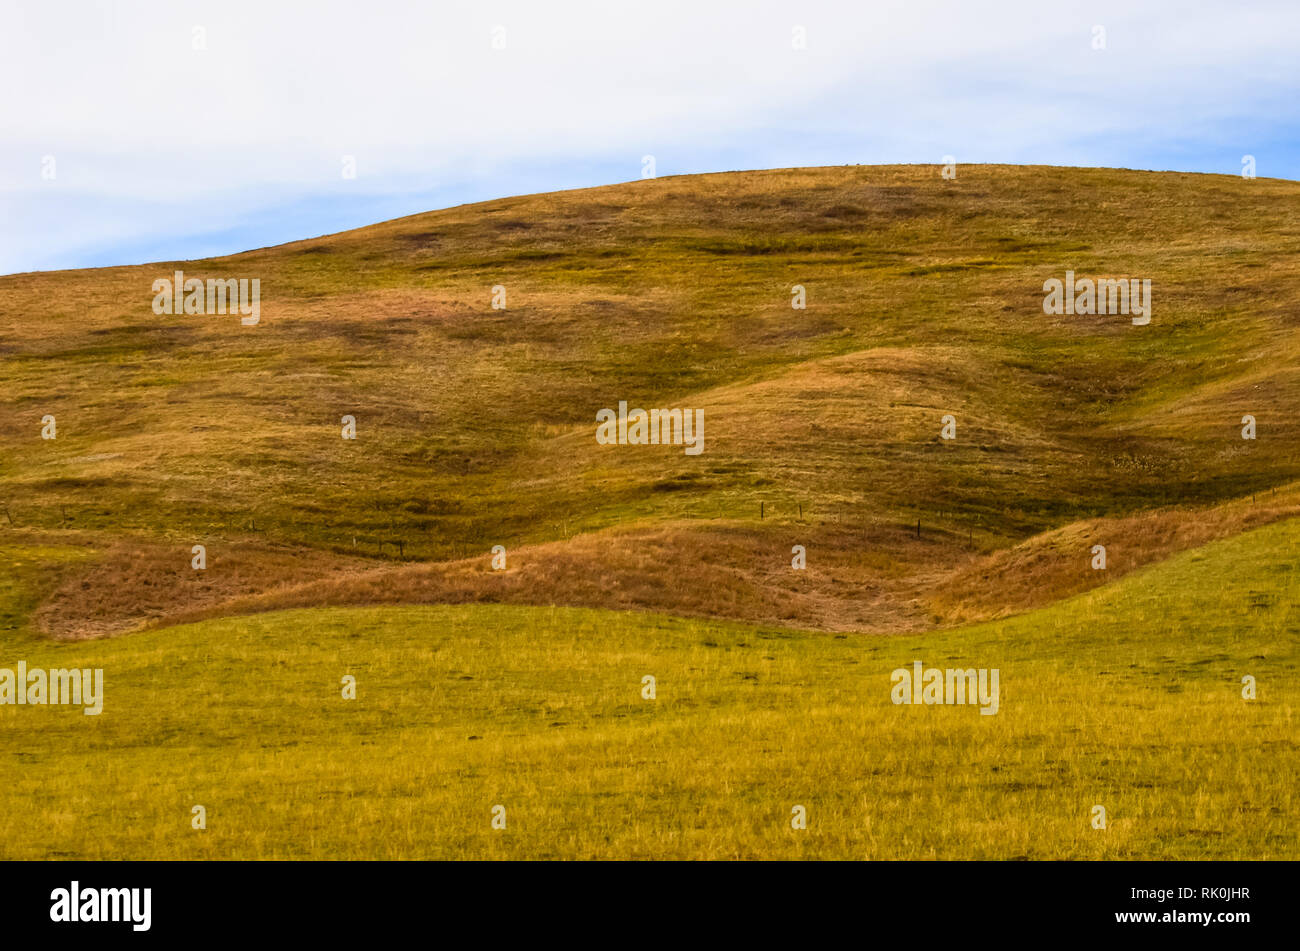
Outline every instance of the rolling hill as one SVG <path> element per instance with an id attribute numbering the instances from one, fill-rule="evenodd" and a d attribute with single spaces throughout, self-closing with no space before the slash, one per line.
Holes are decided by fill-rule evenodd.
<path id="1" fill-rule="evenodd" d="M 89 717 L 66 707 L 0 707 L 0 758 L 6 777 L 0 832 L 4 858 L 381 858 L 1270 859 L 1297 859 L 1297 712 L 1300 708 L 1296 551 L 1300 522 L 1291 519 L 1183 553 L 1100 589 L 1018 617 L 951 631 L 871 637 L 603 610 L 495 605 L 382 606 L 281 611 L 88 641 L 7 643 L 33 666 L 102 668 L 106 671 L 103 714 Z M 929 664 L 1000 669 L 1000 709 L 992 717 L 966 705 L 913 707 L 890 704 L 891 670 Z M 1242 699 L 1242 676 L 1258 682 L 1257 699 Z M 805 807 L 807 828 L 791 829 L 793 807 Z M 355 677 L 356 700 L 341 698 L 344 676 Z M 657 678 L 656 699 L 643 698 L 645 676 Z M 195 805 L 205 808 L 205 829 L 192 827 Z M 506 828 L 491 825 L 495 806 L 505 808 Z M 1092 825 L 1096 806 L 1106 809 L 1105 829 Z M 78 552 L 45 551 L 47 564 Z"/>
<path id="2" fill-rule="evenodd" d="M 1297 480 L 1299 185 L 1292 182 L 1108 170 L 973 166 L 947 182 L 931 167 L 843 167 L 670 178 L 453 208 L 315 240 L 215 260 L 0 277 L 0 351 L 4 356 L 3 494 L 7 531 L 38 539 L 64 537 L 97 553 L 59 587 L 39 621 L 59 637 L 120 631 L 302 584 L 332 587 L 340 600 L 371 601 L 391 586 L 374 568 L 439 564 L 439 599 L 620 606 L 864 631 L 923 630 L 950 618 L 935 602 L 979 605 L 967 618 L 1021 607 L 1000 602 L 999 558 L 1043 533 L 1110 520 L 1132 530 L 1112 540 L 1110 577 L 1169 551 L 1128 519 L 1155 511 L 1195 513 Z M 707 421 L 704 452 L 596 444 L 595 413 L 624 400 L 637 407 L 699 407 Z M 1045 316 L 1043 282 L 1065 273 L 1151 279 L 1154 319 L 1142 328 L 1119 316 Z M 178 270 L 200 278 L 259 278 L 262 320 L 250 328 L 231 315 L 155 315 L 151 283 Z M 1101 581 L 1059 565 L 1037 603 Z M 496 579 L 485 573 L 495 544 L 527 554 Z M 201 578 L 188 569 L 191 545 L 206 544 L 213 566 Z M 807 547 L 810 570 L 796 577 L 788 570 L 792 545 Z M 1244 414 L 1258 418 L 1258 439 L 1239 438 Z M 344 414 L 357 419 L 355 441 L 339 438 Z M 57 439 L 39 439 L 45 415 L 57 418 Z M 955 416 L 957 439 L 940 439 L 943 415 Z M 805 287 L 806 310 L 791 308 L 793 285 Z M 493 287 L 506 288 L 506 309 L 492 309 Z M 1086 566 L 1087 551 L 1059 554 Z"/>
<path id="3" fill-rule="evenodd" d="M 111 718 L 0 705 L 0 755 L 17 781 L 5 797 L 0 842 L 43 822 L 50 841 L 11 854 L 158 857 L 429 856 L 1296 857 L 1294 547 L 1300 498 L 1300 182 L 1106 169 L 963 165 L 954 181 L 924 166 L 853 166 L 676 177 L 467 205 L 210 261 L 1 276 L 0 656 L 106 668 Z M 933 720 L 889 703 L 889 672 L 919 659 L 1003 670 L 1003 712 L 988 719 L 954 707 Z M 1066 276 L 1151 280 L 1152 317 L 1044 313 L 1044 282 Z M 260 316 L 155 313 L 153 283 L 179 271 L 192 278 L 260 280 Z M 597 413 L 620 406 L 702 411 L 704 448 L 599 443 Z M 495 836 L 480 812 L 508 797 L 522 812 L 515 839 Z M 230 819 L 190 837 L 189 805 L 207 800 Z M 815 799 L 816 834 L 790 838 L 790 806 Z M 1117 803 L 1109 835 L 1088 828 L 1087 809 Z M 339 701 L 339 677 L 357 675 L 359 701 Z M 664 685 L 653 705 L 637 695 L 645 673 Z M 1242 676 L 1259 679 L 1259 699 L 1242 699 Z"/>

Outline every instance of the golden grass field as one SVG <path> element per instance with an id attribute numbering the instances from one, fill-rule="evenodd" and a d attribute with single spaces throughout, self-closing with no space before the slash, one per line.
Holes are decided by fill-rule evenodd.
<path id="1" fill-rule="evenodd" d="M 846 167 L 670 178 L 469 205 L 217 260 L 0 277 L 0 666 L 103 667 L 107 694 L 98 718 L 68 707 L 0 706 L 0 858 L 623 858 L 1298 858 L 1295 552 L 1300 535 L 1300 183 L 1213 175 L 967 165 L 954 182 L 923 166 Z M 1043 315 L 1042 282 L 1065 273 L 1152 279 L 1153 321 Z M 183 268 L 188 276 L 261 278 L 263 320 L 153 314 L 151 281 Z M 1001 710 L 891 704 L 890 671 L 913 663 L 1001 670 Z M 619 404 L 704 408 L 706 450 L 596 444 L 595 412 Z M 940 440 L 940 416 L 957 417 L 958 439 Z M 808 570 L 790 569 L 792 545 L 807 546 Z M 791 310 L 791 285 L 807 288 L 808 309 Z M 1107 546 L 1107 570 L 1090 568 L 1092 545 Z M 340 439 L 342 415 L 356 416 L 358 439 Z M 206 570 L 189 567 L 193 544 L 208 548 Z M 507 548 L 508 569 L 491 571 L 489 550 Z M 807 807 L 808 829 L 789 827 L 794 804 Z M 1257 439 L 1241 439 L 1242 415 L 1258 418 Z M 45 415 L 58 418 L 58 439 L 39 438 Z M 208 809 L 208 828 L 190 828 L 193 805 Z M 657 677 L 657 699 L 641 699 L 642 676 Z M 506 310 L 489 307 L 496 284 L 509 290 Z M 341 698 L 342 676 L 357 677 L 357 699 Z M 1092 806 L 1106 806 L 1107 829 L 1090 826 Z"/>
<path id="2" fill-rule="evenodd" d="M 10 858 L 988 858 L 993 859 L 1296 858 L 1300 654 L 1296 647 L 1299 522 L 1289 521 L 1185 553 L 1101 589 L 1016 618 L 938 633 L 866 637 L 626 612 L 486 605 L 309 609 L 253 615 L 94 641 L 23 644 L 29 665 L 104 667 L 105 711 L 96 718 L 62 707 L 0 708 L 0 755 L 8 765 L 0 837 Z M 985 717 L 973 706 L 903 706 L 889 702 L 890 670 L 916 661 L 938 665 L 1000 668 L 1001 709 Z M 357 678 L 357 698 L 345 701 L 339 685 L 345 673 Z M 789 828 L 794 805 L 807 809 L 807 830 Z M 190 828 L 195 804 L 207 809 L 207 829 Z M 1257 680 L 1257 699 L 1242 700 L 1241 677 Z M 641 698 L 642 677 L 656 677 L 656 699 Z M 489 825 L 496 804 L 506 808 L 505 830 Z M 1107 810 L 1107 829 L 1090 825 L 1096 804 Z"/>

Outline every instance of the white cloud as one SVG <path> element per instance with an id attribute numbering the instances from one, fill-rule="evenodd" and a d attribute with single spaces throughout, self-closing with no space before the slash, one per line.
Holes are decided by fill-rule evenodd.
<path id="1" fill-rule="evenodd" d="M 359 192 L 429 191 L 447 182 L 476 181 L 503 195 L 517 191 L 517 169 L 571 161 L 609 168 L 614 179 L 636 178 L 643 153 L 657 155 L 661 174 L 738 154 L 752 167 L 772 158 L 835 156 L 838 161 L 938 161 L 939 154 L 1020 161 L 1090 154 L 1090 141 L 1123 134 L 1174 135 L 1184 127 L 1230 119 L 1271 96 L 1288 103 L 1294 91 L 1300 11 L 1293 3 L 1216 4 L 998 2 L 646 2 L 315 2 L 102 0 L 77 4 L 0 3 L 0 199 L 9 216 L 0 244 L 0 271 L 76 263 L 75 249 L 165 235 L 160 217 L 178 238 L 222 228 L 274 205 L 338 191 L 342 155 L 356 155 Z M 1092 25 L 1106 26 L 1107 50 L 1090 49 Z M 59 162 L 55 182 L 39 178 L 45 154 Z M 808 49 L 791 49 L 796 24 L 807 29 Z M 494 26 L 505 27 L 506 50 L 491 48 Z M 206 50 L 193 49 L 194 28 L 205 30 Z"/>

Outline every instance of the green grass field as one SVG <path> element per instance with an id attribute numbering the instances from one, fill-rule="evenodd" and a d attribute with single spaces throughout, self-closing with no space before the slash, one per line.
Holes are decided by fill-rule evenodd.
<path id="1" fill-rule="evenodd" d="M 517 606 L 377 607 L 286 611 L 60 646 L 19 638 L 28 665 L 104 667 L 105 713 L 91 718 L 70 707 L 0 707 L 0 758 L 7 764 L 0 858 L 179 858 L 1297 858 L 1297 715 L 1300 711 L 1296 551 L 1300 522 L 1288 521 L 1184 554 L 1105 588 L 1015 619 L 941 633 L 870 638 L 639 614 Z M 920 659 L 928 665 L 1000 668 L 1001 707 L 984 717 L 972 706 L 895 706 L 889 699 L 890 670 Z M 207 830 L 190 828 L 194 804 L 207 807 Z M 1257 700 L 1242 699 L 1241 677 L 1257 678 Z M 807 809 L 807 830 L 789 826 L 795 804 Z M 341 698 L 345 673 L 357 678 L 356 700 Z M 657 678 L 657 699 L 641 699 L 646 674 Z M 506 829 L 490 826 L 494 805 L 506 806 Z M 1091 827 L 1094 805 L 1106 807 L 1107 829 Z"/>

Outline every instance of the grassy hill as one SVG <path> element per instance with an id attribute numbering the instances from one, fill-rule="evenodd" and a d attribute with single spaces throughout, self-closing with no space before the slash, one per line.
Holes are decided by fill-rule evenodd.
<path id="1" fill-rule="evenodd" d="M 980 588 L 983 559 L 1070 524 L 1236 500 L 1299 480 L 1297 327 L 1300 323 L 1300 184 L 1222 176 L 972 165 L 947 182 L 931 167 L 843 167 L 670 178 L 466 206 L 218 260 L 0 277 L 0 336 L 6 399 L 0 483 L 8 531 L 70 535 L 99 554 L 41 618 L 59 636 L 122 630 L 277 586 L 351 577 L 359 565 L 486 560 L 491 546 L 545 546 L 555 571 L 517 594 L 522 603 L 594 604 L 583 588 L 598 564 L 620 606 L 846 630 L 922 630 L 947 617 L 917 594 L 959 580 L 967 589 L 943 596 L 996 608 L 998 585 Z M 1080 275 L 1151 278 L 1153 322 L 1136 328 L 1124 317 L 1044 316 L 1042 283 L 1071 269 Z M 633 406 L 703 408 L 708 427 L 703 455 L 654 446 L 598 446 L 594 414 L 625 399 Z M 261 279 L 262 323 L 244 328 L 234 316 L 156 316 L 151 282 L 181 267 L 190 276 Z M 514 600 L 516 593 L 487 577 L 476 577 L 461 599 Z M 1112 575 L 1136 565 L 1125 553 L 1145 544 L 1132 536 L 1114 539 Z M 214 567 L 195 579 L 188 550 L 206 543 Z M 811 569 L 800 577 L 787 569 L 792 545 L 806 545 Z M 1257 416 L 1259 439 L 1240 439 L 1241 416 Z M 57 417 L 58 439 L 38 439 L 44 414 Z M 358 439 L 340 439 L 342 415 L 357 417 Z M 958 419 L 956 440 L 938 438 L 945 413 Z M 791 309 L 792 285 L 807 288 L 807 310 Z M 507 309 L 491 309 L 493 286 L 507 288 Z M 381 583 L 351 593 L 364 602 Z"/>
<path id="2" fill-rule="evenodd" d="M 0 764 L 19 781 L 0 800 L 0 843 L 33 826 L 52 830 L 14 855 L 174 856 L 781 855 L 940 857 L 1295 856 L 1293 785 L 1296 637 L 1291 570 L 1300 494 L 1300 182 L 1118 170 L 966 165 L 948 182 L 932 166 L 848 167 L 667 178 L 463 206 L 221 259 L 0 277 L 0 667 L 54 660 L 105 666 L 110 714 L 0 706 Z M 1003 711 L 891 705 L 889 670 L 916 661 L 1003 669 Z M 597 444 L 596 412 L 628 405 L 703 409 L 705 450 Z M 1076 276 L 1151 279 L 1153 317 L 1044 315 L 1044 280 Z M 261 317 L 154 314 L 153 280 L 185 276 L 261 280 Z M 501 801 L 511 810 L 509 834 L 493 834 L 484 810 Z M 215 818 L 206 834 L 189 830 L 189 805 L 205 802 Z M 1103 802 L 1115 819 L 1104 834 L 1089 828 L 1086 810 Z M 816 817 L 803 837 L 788 828 L 794 802 Z M 640 700 L 642 675 L 660 678 L 660 699 Z M 339 699 L 339 677 L 358 676 L 358 700 Z M 1258 701 L 1240 697 L 1245 674 L 1261 683 Z M 806 546 L 807 570 L 791 570 L 792 546 Z M 507 569 L 491 571 L 492 546 L 507 548 Z M 207 546 L 207 569 L 191 569 L 193 545 Z M 357 439 L 340 438 L 342 416 L 355 416 Z M 1242 416 L 1256 417 L 1257 439 L 1242 439 Z"/>
<path id="3" fill-rule="evenodd" d="M 21 646 L 29 665 L 104 667 L 105 711 L 96 718 L 60 707 L 0 707 L 0 757 L 8 776 L 0 832 L 7 858 L 543 858 L 1295 858 L 1300 685 L 1295 553 L 1300 524 L 1294 519 L 1187 552 L 1109 586 L 1021 617 L 954 631 L 887 637 L 865 637 L 623 612 L 485 605 L 294 610 L 68 644 L 35 639 Z M 929 666 L 997 667 L 1001 673 L 1000 710 L 987 717 L 971 706 L 909 707 L 890 703 L 890 672 L 918 660 Z M 795 804 L 807 809 L 807 830 L 789 827 Z M 1257 700 L 1241 699 L 1244 675 L 1257 678 Z M 207 809 L 207 829 L 191 829 L 192 806 Z M 354 675 L 357 699 L 342 699 L 340 682 Z M 655 700 L 641 698 L 646 674 L 658 680 Z M 490 827 L 495 805 L 506 807 L 506 829 Z M 1106 808 L 1107 828 L 1090 825 L 1096 805 Z"/>

